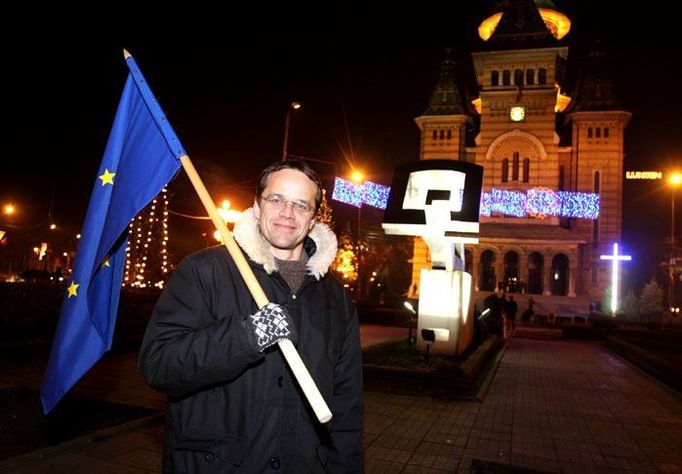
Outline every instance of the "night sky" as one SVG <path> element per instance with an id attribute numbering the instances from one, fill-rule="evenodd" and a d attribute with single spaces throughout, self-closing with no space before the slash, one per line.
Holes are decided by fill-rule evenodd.
<path id="1" fill-rule="evenodd" d="M 320 163 L 317 170 L 324 176 L 347 173 L 350 163 L 364 169 L 368 179 L 389 185 L 392 166 L 418 159 L 419 133 L 413 119 L 424 112 L 439 73 L 445 49 L 451 47 L 463 77 L 471 70 L 469 51 L 481 45 L 475 30 L 494 3 L 468 1 L 437 5 L 419 4 L 418 11 L 387 5 L 384 10 L 344 4 L 322 8 L 271 8 L 261 5 L 258 11 L 219 11 L 194 7 L 152 14 L 119 9 L 90 14 L 89 20 L 76 22 L 67 12 L 41 12 L 42 18 L 26 15 L 15 17 L 16 32 L 3 31 L 4 63 L 3 114 L 5 118 L 5 155 L 0 176 L 0 204 L 10 200 L 20 207 L 15 224 L 27 228 L 45 222 L 52 201 L 54 220 L 66 230 L 78 233 L 127 72 L 121 50 L 125 46 L 133 55 L 215 199 L 229 197 L 238 207 L 249 205 L 258 171 L 281 157 L 285 114 L 290 100 L 302 101 L 304 109 L 292 115 L 288 150 L 292 154 L 336 162 L 337 167 Z M 572 29 L 565 41 L 569 48 L 568 93 L 586 51 L 598 37 L 608 56 L 613 80 L 624 109 L 634 113 L 626 132 L 625 170 L 665 170 L 682 167 L 682 102 L 678 85 L 682 79 L 682 46 L 674 16 L 642 4 L 617 14 L 611 9 L 624 8 L 621 2 L 556 2 L 557 8 L 573 19 Z M 645 272 L 656 266 L 655 251 L 670 232 L 670 190 L 661 182 L 625 182 L 623 242 Z M 172 185 L 172 210 L 189 214 L 202 213 L 182 174 Z M 471 75 L 460 83 L 465 94 L 473 88 Z M 682 227 L 682 214 L 677 214 L 678 229 Z M 340 220 L 349 210 L 338 210 Z M 182 235 L 187 243 L 195 236 Z"/>

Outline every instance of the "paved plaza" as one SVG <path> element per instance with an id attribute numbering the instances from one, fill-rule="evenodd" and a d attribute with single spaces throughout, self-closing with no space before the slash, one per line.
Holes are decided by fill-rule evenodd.
<path id="1" fill-rule="evenodd" d="M 367 390 L 364 441 L 367 473 L 573 472 L 583 474 L 594 472 L 682 472 L 682 399 L 678 393 L 667 388 L 597 344 L 513 337 L 508 342 L 475 401 L 435 399 L 426 395 L 402 395 Z M 157 415 L 0 463 L 0 472 L 25 473 L 155 473 L 161 470 L 162 415 Z M 78 386 L 78 393 L 106 400 L 153 408 L 162 406 L 163 398 L 145 386 L 135 368 L 134 356 L 104 359 Z M 363 326 L 364 347 L 405 336 L 404 329 Z"/>

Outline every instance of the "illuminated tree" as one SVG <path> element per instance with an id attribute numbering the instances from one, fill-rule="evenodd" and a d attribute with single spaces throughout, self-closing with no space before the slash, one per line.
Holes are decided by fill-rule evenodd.
<path id="1" fill-rule="evenodd" d="M 358 276 L 357 269 L 358 262 L 354 249 L 353 241 L 351 237 L 349 226 L 340 234 L 338 240 L 338 249 L 336 258 L 332 266 L 333 272 L 339 277 L 346 287 L 350 286 L 356 281 Z"/>
<path id="2" fill-rule="evenodd" d="M 325 224 L 331 228 L 333 227 L 333 223 L 332 208 L 328 204 L 326 197 L 326 190 L 322 188 L 322 198 L 320 207 L 317 212 L 315 219 L 317 221 Z"/>

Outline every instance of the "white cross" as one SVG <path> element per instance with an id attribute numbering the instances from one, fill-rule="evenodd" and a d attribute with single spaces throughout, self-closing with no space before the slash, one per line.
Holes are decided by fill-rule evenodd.
<path id="1" fill-rule="evenodd" d="M 628 255 L 619 255 L 618 250 L 618 243 L 613 243 L 613 254 L 609 255 L 602 255 L 599 257 L 603 260 L 611 260 L 612 264 L 612 283 L 611 306 L 612 314 L 615 316 L 617 308 L 619 279 L 619 261 L 630 261 L 632 258 Z"/>

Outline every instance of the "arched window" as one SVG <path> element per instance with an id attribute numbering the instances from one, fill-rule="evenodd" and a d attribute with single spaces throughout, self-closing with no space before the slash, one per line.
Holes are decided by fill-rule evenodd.
<path id="1" fill-rule="evenodd" d="M 443 129 L 441 129 L 439 135 L 439 139 L 442 140 L 444 139 L 445 134 Z"/>
<path id="2" fill-rule="evenodd" d="M 505 86 L 509 86 L 511 81 L 511 74 L 510 70 L 504 70 L 503 73 L 503 85 Z"/>
<path id="3" fill-rule="evenodd" d="M 603 134 L 604 138 L 608 138 L 609 136 L 609 128 L 607 127 L 604 128 L 604 132 Z"/>
<path id="4" fill-rule="evenodd" d="M 547 80 L 547 72 L 546 68 L 539 68 L 538 73 L 538 83 L 541 84 L 546 84 Z"/>
<path id="5" fill-rule="evenodd" d="M 595 130 L 595 134 L 596 138 L 601 138 L 601 128 L 599 127 L 598 126 Z"/>
<path id="6" fill-rule="evenodd" d="M 491 85 L 494 86 L 498 86 L 499 84 L 499 71 L 495 70 L 494 69 L 491 73 Z"/>
<path id="7" fill-rule="evenodd" d="M 447 129 L 447 133 L 446 135 L 448 140 L 452 138 L 452 131 L 451 129 Z"/>
<path id="8" fill-rule="evenodd" d="M 523 75 L 523 70 L 517 68 L 514 72 L 514 85 L 519 86 L 523 85 L 523 79 L 524 73 Z"/>
<path id="9" fill-rule="evenodd" d="M 588 139 L 591 139 L 593 135 L 593 131 L 592 127 L 588 127 L 587 131 L 587 135 Z"/>
<path id="10" fill-rule="evenodd" d="M 502 183 L 504 183 L 508 182 L 509 176 L 509 160 L 505 157 L 502 161 Z"/>
<path id="11" fill-rule="evenodd" d="M 553 296 L 565 296 L 568 290 L 569 270 L 569 259 L 565 254 L 559 253 L 553 257 L 551 270 L 552 279 L 552 283 L 551 287 Z"/>
<path id="12" fill-rule="evenodd" d="M 524 184 L 529 182 L 530 164 L 530 160 L 527 156 L 523 161 L 523 180 Z"/>
<path id="13" fill-rule="evenodd" d="M 438 135 L 438 133 L 436 129 L 434 129 L 433 132 L 432 137 L 433 135 L 433 140 L 436 140 Z"/>
<path id="14" fill-rule="evenodd" d="M 534 69 L 527 69 L 526 72 L 526 84 L 531 85 L 533 85 L 535 80 L 535 73 Z"/>
<path id="15" fill-rule="evenodd" d="M 519 153 L 514 151 L 513 156 L 512 178 L 513 181 L 518 181 L 519 177 Z"/>
<path id="16" fill-rule="evenodd" d="M 479 287 L 481 291 L 493 291 L 497 287 L 495 269 L 496 255 L 491 250 L 485 250 L 481 255 L 479 265 Z"/>
<path id="17" fill-rule="evenodd" d="M 561 191 L 565 190 L 565 166 L 560 164 L 559 169 L 559 191 Z"/>

